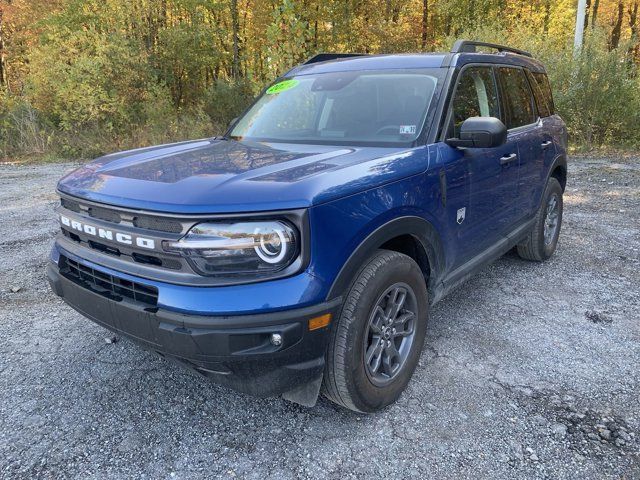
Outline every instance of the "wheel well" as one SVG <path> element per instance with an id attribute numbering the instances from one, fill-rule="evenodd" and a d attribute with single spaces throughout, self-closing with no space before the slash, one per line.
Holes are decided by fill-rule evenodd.
<path id="1" fill-rule="evenodd" d="M 551 174 L 551 177 L 553 177 L 557 179 L 561 186 L 563 191 L 564 192 L 566 184 L 567 174 L 566 167 L 559 165 L 558 164 Z"/>
<path id="2" fill-rule="evenodd" d="M 398 252 L 406 255 L 412 258 L 419 266 L 423 274 L 428 285 L 428 281 L 430 276 L 431 270 L 427 254 L 423 245 L 417 238 L 410 234 L 404 234 L 390 239 L 380 246 L 381 249 L 384 249 Z"/>

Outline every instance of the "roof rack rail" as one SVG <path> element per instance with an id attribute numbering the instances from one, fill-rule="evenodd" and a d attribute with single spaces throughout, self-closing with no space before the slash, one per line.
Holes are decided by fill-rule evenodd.
<path id="1" fill-rule="evenodd" d="M 529 52 L 522 50 L 502 45 L 484 42 L 464 40 L 457 40 L 454 44 L 451 50 L 451 53 L 475 53 L 478 46 L 491 48 L 499 51 L 497 52 L 506 52 L 513 53 L 533 58 L 533 55 Z"/>
<path id="2" fill-rule="evenodd" d="M 344 58 L 355 57 L 366 56 L 366 54 L 354 53 L 319 53 L 305 61 L 302 65 L 307 65 L 315 63 L 339 59 Z"/>

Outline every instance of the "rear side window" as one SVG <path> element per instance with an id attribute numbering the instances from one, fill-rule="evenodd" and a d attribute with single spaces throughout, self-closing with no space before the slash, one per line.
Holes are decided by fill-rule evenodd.
<path id="1" fill-rule="evenodd" d="M 531 89 L 532 89 L 534 98 L 538 113 L 540 117 L 547 117 L 551 115 L 547 101 L 545 99 L 541 89 L 537 82 L 529 70 L 525 70 Z"/>
<path id="2" fill-rule="evenodd" d="M 549 115 L 553 115 L 555 111 L 554 106 L 551 87 L 546 73 L 532 73 L 532 75 L 540 89 L 542 94 L 542 97 L 546 105 Z"/>
<path id="3" fill-rule="evenodd" d="M 499 117 L 499 109 L 498 105 L 497 91 L 492 70 L 490 67 L 470 67 L 463 71 L 459 79 L 452 105 L 453 115 L 454 136 L 458 137 L 461 124 L 467 119 L 471 117 Z"/>
<path id="4" fill-rule="evenodd" d="M 501 67 L 498 69 L 505 100 L 506 126 L 510 129 L 534 123 L 536 121 L 531 90 L 523 69 L 519 68 L 509 68 Z"/>

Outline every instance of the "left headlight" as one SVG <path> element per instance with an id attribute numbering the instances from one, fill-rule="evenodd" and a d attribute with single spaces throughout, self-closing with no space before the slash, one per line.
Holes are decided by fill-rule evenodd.
<path id="1" fill-rule="evenodd" d="M 163 242 L 164 250 L 180 253 L 187 258 L 196 271 L 202 275 L 211 276 L 254 276 L 258 277 L 277 273 L 293 263 L 300 253 L 298 231 L 287 222 L 278 220 L 266 220 L 264 221 L 247 221 L 232 223 L 203 223 L 194 225 L 184 238 L 174 242 L 168 241 Z"/>

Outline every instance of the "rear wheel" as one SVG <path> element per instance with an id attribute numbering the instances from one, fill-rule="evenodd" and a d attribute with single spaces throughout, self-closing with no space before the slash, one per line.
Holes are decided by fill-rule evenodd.
<path id="1" fill-rule="evenodd" d="M 427 291 L 424 276 L 415 261 L 407 256 L 396 252 L 380 250 L 364 266 L 351 287 L 338 320 L 332 328 L 323 383 L 323 392 L 331 401 L 354 411 L 373 412 L 393 403 L 405 389 L 416 367 L 425 339 L 428 310 Z"/>
<path id="2" fill-rule="evenodd" d="M 563 193 L 561 185 L 556 178 L 551 177 L 548 182 L 543 196 L 543 200 L 536 217 L 536 222 L 524 242 L 517 246 L 517 250 L 520 257 L 527 260 L 536 261 L 542 261 L 546 260 L 552 256 L 556 249 L 561 227 L 563 210 Z"/>

